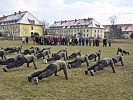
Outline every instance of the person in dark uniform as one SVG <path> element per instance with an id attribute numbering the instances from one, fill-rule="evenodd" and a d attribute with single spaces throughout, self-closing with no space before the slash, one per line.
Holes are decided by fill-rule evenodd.
<path id="1" fill-rule="evenodd" d="M 46 49 L 48 50 L 43 50 L 43 51 L 38 53 L 34 56 L 38 57 L 36 58 L 39 59 L 43 57 L 44 60 L 46 55 L 47 56 L 48 56 L 49 59 L 50 49 Z"/>
<path id="2" fill-rule="evenodd" d="M 126 54 L 124 55 L 128 54 L 129 56 L 129 52 L 126 51 L 121 48 L 118 47 L 117 52 L 117 56 L 120 51 L 123 57 L 123 54 Z"/>
<path id="3" fill-rule="evenodd" d="M 0 56 L 1 58 L 6 60 L 6 56 L 5 56 L 8 52 L 1 49 L 0 52 Z"/>
<path id="4" fill-rule="evenodd" d="M 107 39 L 105 37 L 103 40 L 103 47 L 106 47 L 107 45 Z"/>
<path id="5" fill-rule="evenodd" d="M 65 48 L 61 50 L 54 54 L 57 54 L 61 52 L 62 52 L 66 53 L 66 57 L 67 55 L 67 48 Z M 52 56 L 54 55 L 53 53 Z"/>
<path id="6" fill-rule="evenodd" d="M 124 66 L 123 59 L 120 55 L 115 55 L 117 56 L 112 57 L 112 59 L 114 63 L 115 64 L 119 62 L 121 62 L 121 65 Z"/>
<path id="7" fill-rule="evenodd" d="M 81 51 L 80 50 L 73 53 L 69 56 L 67 56 L 67 60 L 70 60 L 76 58 L 78 56 L 82 57 L 81 56 Z"/>
<path id="8" fill-rule="evenodd" d="M 5 61 L 5 64 L 8 66 L 3 67 L 3 71 L 6 72 L 8 72 L 8 70 L 14 68 L 19 67 L 25 63 L 27 63 L 27 67 L 29 67 L 29 64 L 33 62 L 35 69 L 37 69 L 35 62 L 36 58 L 35 56 L 29 55 L 24 56 L 23 54 L 21 54 L 17 55 L 15 58 L 11 58 Z"/>
<path id="9" fill-rule="evenodd" d="M 54 54 L 53 55 L 53 56 L 47 59 L 44 59 L 44 63 L 46 63 L 50 61 L 58 60 L 62 58 L 63 56 L 65 61 L 66 59 L 66 53 L 62 51 L 63 52 L 61 52 Z"/>
<path id="10" fill-rule="evenodd" d="M 57 73 L 59 71 L 63 70 L 66 80 L 68 79 L 67 70 L 68 67 L 66 62 L 61 60 L 59 60 L 53 63 L 48 65 L 45 69 L 35 72 L 32 74 L 28 76 L 28 81 L 31 82 L 32 82 L 32 78 L 37 86 L 38 82 L 44 78 L 48 77 L 54 74 L 56 75 L 54 76 L 58 76 Z"/>
<path id="11" fill-rule="evenodd" d="M 102 70 L 106 67 L 108 67 L 110 64 L 111 66 L 114 74 L 115 72 L 115 68 L 114 63 L 112 59 L 113 58 L 104 58 L 104 59 L 99 61 L 95 64 L 91 66 L 86 68 L 85 73 L 87 75 L 88 75 L 88 71 L 90 71 L 91 75 L 94 76 L 94 72 Z"/>
<path id="12" fill-rule="evenodd" d="M 79 67 L 82 63 L 86 62 L 87 66 L 89 66 L 89 61 L 87 56 L 83 56 L 83 57 L 78 58 L 73 61 L 69 62 L 68 61 L 68 65 L 69 69 Z"/>
<path id="13" fill-rule="evenodd" d="M 94 72 L 102 70 L 106 67 L 111 66 L 114 74 L 116 72 L 115 69 L 115 63 L 120 62 L 121 62 L 122 66 L 124 66 L 123 61 L 121 56 L 116 56 L 112 58 L 104 58 L 104 59 L 99 61 L 95 64 L 91 66 L 86 68 L 85 73 L 87 75 L 88 75 L 88 71 L 90 71 L 91 75 L 94 76 Z"/>
<path id="14" fill-rule="evenodd" d="M 87 54 L 89 60 L 95 59 L 93 60 L 96 61 L 97 56 L 98 58 L 98 62 L 100 60 L 101 52 L 101 50 L 98 50 L 98 52 L 91 54 Z"/>

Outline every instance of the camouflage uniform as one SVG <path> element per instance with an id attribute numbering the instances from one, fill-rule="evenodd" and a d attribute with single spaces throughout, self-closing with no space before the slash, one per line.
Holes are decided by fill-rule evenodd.
<path id="1" fill-rule="evenodd" d="M 43 70 L 42 70 L 35 72 L 28 77 L 29 82 L 30 81 L 35 77 L 36 77 L 40 80 L 42 80 L 44 78 L 51 76 L 52 74 L 56 74 L 54 75 L 57 76 L 57 72 L 63 70 L 64 74 L 66 79 L 68 79 L 67 70 L 67 65 L 65 61 L 59 60 L 55 62 L 51 64 L 50 64 Z"/>
<path id="2" fill-rule="evenodd" d="M 68 61 L 68 65 L 72 68 L 79 67 L 82 63 L 86 62 L 88 67 L 89 65 L 89 61 L 87 56 L 83 56 L 83 57 L 78 58 L 73 61 L 69 62 Z"/>

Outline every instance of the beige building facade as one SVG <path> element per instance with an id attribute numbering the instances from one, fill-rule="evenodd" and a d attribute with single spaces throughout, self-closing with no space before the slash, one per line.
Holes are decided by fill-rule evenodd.
<path id="1" fill-rule="evenodd" d="M 104 27 L 95 20 L 93 18 L 89 18 L 85 19 L 85 18 L 83 19 L 68 20 L 62 21 L 55 21 L 53 25 L 50 26 L 48 30 L 48 34 L 59 34 L 63 35 L 78 36 L 80 34 L 81 34 L 85 37 L 95 37 L 93 38 L 97 37 L 104 38 Z"/>
<path id="2" fill-rule="evenodd" d="M 4 34 L 6 34 L 10 36 L 19 36 L 17 37 L 26 36 L 31 36 L 31 34 L 38 33 L 41 37 L 43 34 L 43 30 L 42 23 L 40 21 L 27 11 L 21 12 L 20 10 L 17 14 L 16 12 L 13 14 L 9 15 L 5 16 L 5 15 L 2 17 L 0 17 L 0 32 Z"/>

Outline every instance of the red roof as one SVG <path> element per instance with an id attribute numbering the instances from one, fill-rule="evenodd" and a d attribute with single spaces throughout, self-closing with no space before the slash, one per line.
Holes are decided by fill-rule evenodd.
<path id="1" fill-rule="evenodd" d="M 115 24 L 123 29 L 121 30 L 123 31 L 133 31 L 133 24 Z M 105 28 L 105 32 L 108 32 L 111 26 L 112 25 L 103 25 Z"/>

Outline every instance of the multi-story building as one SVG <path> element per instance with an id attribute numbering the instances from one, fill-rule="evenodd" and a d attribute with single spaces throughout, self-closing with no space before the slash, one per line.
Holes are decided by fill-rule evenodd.
<path id="1" fill-rule="evenodd" d="M 24 11 L 24 12 L 19 11 L 18 13 L 15 12 L 14 14 L 8 15 L 7 16 L 3 15 L 3 17 L 0 17 L 0 33 L 7 34 L 9 36 L 30 36 L 35 33 L 39 33 L 37 34 L 42 35 L 43 33 L 42 23 L 30 13 L 28 11 Z"/>
<path id="2" fill-rule="evenodd" d="M 123 34 L 124 38 L 130 38 L 131 34 L 133 34 L 133 24 L 115 24 L 123 30 L 121 31 L 125 34 Z M 111 25 L 103 25 L 105 28 L 105 35 L 108 35 L 110 31 Z"/>
<path id="3" fill-rule="evenodd" d="M 48 34 L 58 34 L 69 35 L 78 36 L 79 34 L 85 37 L 97 37 L 104 38 L 104 27 L 102 25 L 92 18 L 87 18 L 82 19 L 69 20 L 61 21 L 55 21 L 53 25 L 50 26 L 48 30 Z"/>

